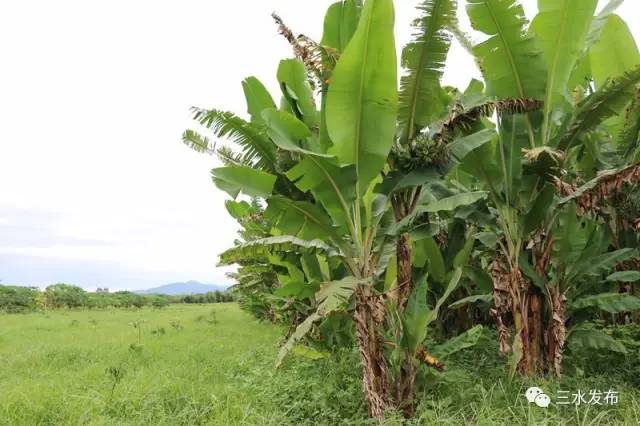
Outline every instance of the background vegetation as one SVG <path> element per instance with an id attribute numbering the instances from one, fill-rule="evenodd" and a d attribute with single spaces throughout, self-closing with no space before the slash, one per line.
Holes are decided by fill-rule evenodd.
<path id="1" fill-rule="evenodd" d="M 147 306 L 162 308 L 172 303 L 211 303 L 228 302 L 233 300 L 233 296 L 226 292 L 217 291 L 204 294 L 175 296 L 148 294 L 141 294 L 128 291 L 120 291 L 112 293 L 100 289 L 95 292 L 88 292 L 77 286 L 65 284 L 56 284 L 47 287 L 44 291 L 33 287 L 0 285 L 0 313 L 20 313 L 50 309 L 96 309 L 119 308 L 141 308 Z"/>

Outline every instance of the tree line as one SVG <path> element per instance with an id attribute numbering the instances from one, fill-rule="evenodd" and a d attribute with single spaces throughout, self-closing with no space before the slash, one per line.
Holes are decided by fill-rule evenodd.
<path id="1" fill-rule="evenodd" d="M 402 51 L 400 86 L 394 32 L 393 0 L 344 0 L 331 5 L 325 16 L 321 41 L 294 32 L 275 14 L 277 28 L 292 48 L 294 57 L 281 60 L 276 77 L 281 91 L 276 99 L 255 76 L 242 80 L 248 118 L 218 109 L 193 108 L 195 122 L 212 132 L 215 140 L 192 128 L 184 132 L 183 142 L 197 151 L 216 154 L 224 166 L 212 169 L 213 183 L 231 197 L 225 207 L 243 228 L 234 246 L 220 256 L 221 265 L 238 264 L 235 289 L 243 306 L 259 317 L 289 324 L 289 332 L 277 360 L 278 366 L 295 347 L 303 354 L 340 345 L 356 345 L 361 355 L 363 386 L 371 417 L 382 418 L 389 408 L 413 415 L 416 394 L 432 370 L 440 371 L 449 354 L 473 345 L 482 326 L 494 327 L 509 374 L 562 376 L 564 354 L 573 348 L 625 352 L 622 342 L 587 323 L 597 318 L 606 323 L 633 321 L 640 304 L 634 282 L 640 281 L 638 242 L 640 223 L 640 53 L 625 21 L 614 12 L 622 1 L 614 0 L 596 14 L 597 0 L 540 0 L 538 14 L 530 22 L 517 0 L 467 0 L 466 14 L 482 41 L 477 42 L 459 29 L 455 0 L 428 0 L 420 2 L 412 40 Z M 472 55 L 483 77 L 462 89 L 444 85 L 441 81 L 453 37 Z M 429 333 L 440 342 L 426 347 Z"/>
<path id="2" fill-rule="evenodd" d="M 168 296 L 170 295 L 140 294 L 128 291 L 119 291 L 111 293 L 100 288 L 95 292 L 88 292 L 77 286 L 59 283 L 49 286 L 44 290 L 34 287 L 28 287 L 0 285 L 0 312 L 11 313 L 21 313 L 47 309 L 96 309 L 119 308 L 141 308 L 146 307 L 163 308 L 170 304 L 187 303 L 220 303 L 233 301 L 233 297 L 229 292 L 216 291 L 203 294 Z"/>

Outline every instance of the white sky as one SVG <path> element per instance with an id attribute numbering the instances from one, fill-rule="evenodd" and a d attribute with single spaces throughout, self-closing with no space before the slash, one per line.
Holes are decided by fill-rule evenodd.
<path id="1" fill-rule="evenodd" d="M 223 269 L 215 268 L 218 254 L 232 245 L 237 227 L 224 210 L 225 195 L 213 187 L 208 171 L 218 164 L 216 158 L 192 152 L 179 142 L 182 131 L 192 125 L 188 108 L 193 105 L 226 109 L 244 115 L 245 107 L 240 81 L 251 74 L 261 79 L 279 99 L 275 76 L 279 59 L 291 56 L 289 47 L 277 33 L 269 14 L 275 10 L 293 30 L 320 39 L 324 12 L 334 0 L 235 0 L 229 3 L 212 0 L 109 0 L 24 0 L 0 2 L 0 157 L 0 281 L 36 286 L 63 281 L 88 287 L 141 288 L 190 279 L 219 284 L 228 283 Z M 450 55 L 444 82 L 463 88 L 477 72 L 470 58 L 456 45 Z M 410 39 L 409 23 L 415 16 L 416 1 L 396 0 L 398 48 Z M 617 11 L 628 21 L 636 37 L 640 38 L 639 6 L 630 0 Z M 523 1 L 529 15 L 535 10 L 535 0 Z"/>

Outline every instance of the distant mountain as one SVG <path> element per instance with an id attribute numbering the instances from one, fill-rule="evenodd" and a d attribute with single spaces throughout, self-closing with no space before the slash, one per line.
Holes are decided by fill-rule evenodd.
<path id="1" fill-rule="evenodd" d="M 137 293 L 146 294 L 154 294 L 177 295 L 200 294 L 215 291 L 222 291 L 226 290 L 226 286 L 205 284 L 195 281 L 186 281 L 188 282 L 173 283 L 154 288 L 137 291 Z"/>

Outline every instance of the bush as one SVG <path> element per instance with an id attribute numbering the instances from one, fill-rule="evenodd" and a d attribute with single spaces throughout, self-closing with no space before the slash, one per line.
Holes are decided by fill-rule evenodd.
<path id="1" fill-rule="evenodd" d="M 233 296 L 229 292 L 216 290 L 216 291 L 203 294 L 194 294 L 183 296 L 181 300 L 182 303 L 192 304 L 195 303 L 220 303 L 233 302 L 234 300 Z"/>
<path id="2" fill-rule="evenodd" d="M 79 308 L 87 305 L 88 297 L 87 293 L 80 287 L 72 285 L 60 283 L 47 287 L 45 291 L 45 298 L 47 307 L 60 308 L 66 307 L 67 308 Z"/>
<path id="3" fill-rule="evenodd" d="M 167 307 L 170 303 L 170 301 L 167 297 L 161 296 L 154 296 L 152 300 L 151 304 L 154 308 L 158 308 L 158 309 Z"/>
<path id="4" fill-rule="evenodd" d="M 0 312 L 13 313 L 21 313 L 35 310 L 37 307 L 37 303 L 39 291 L 35 288 L 14 286 L 4 286 L 0 285 Z"/>

